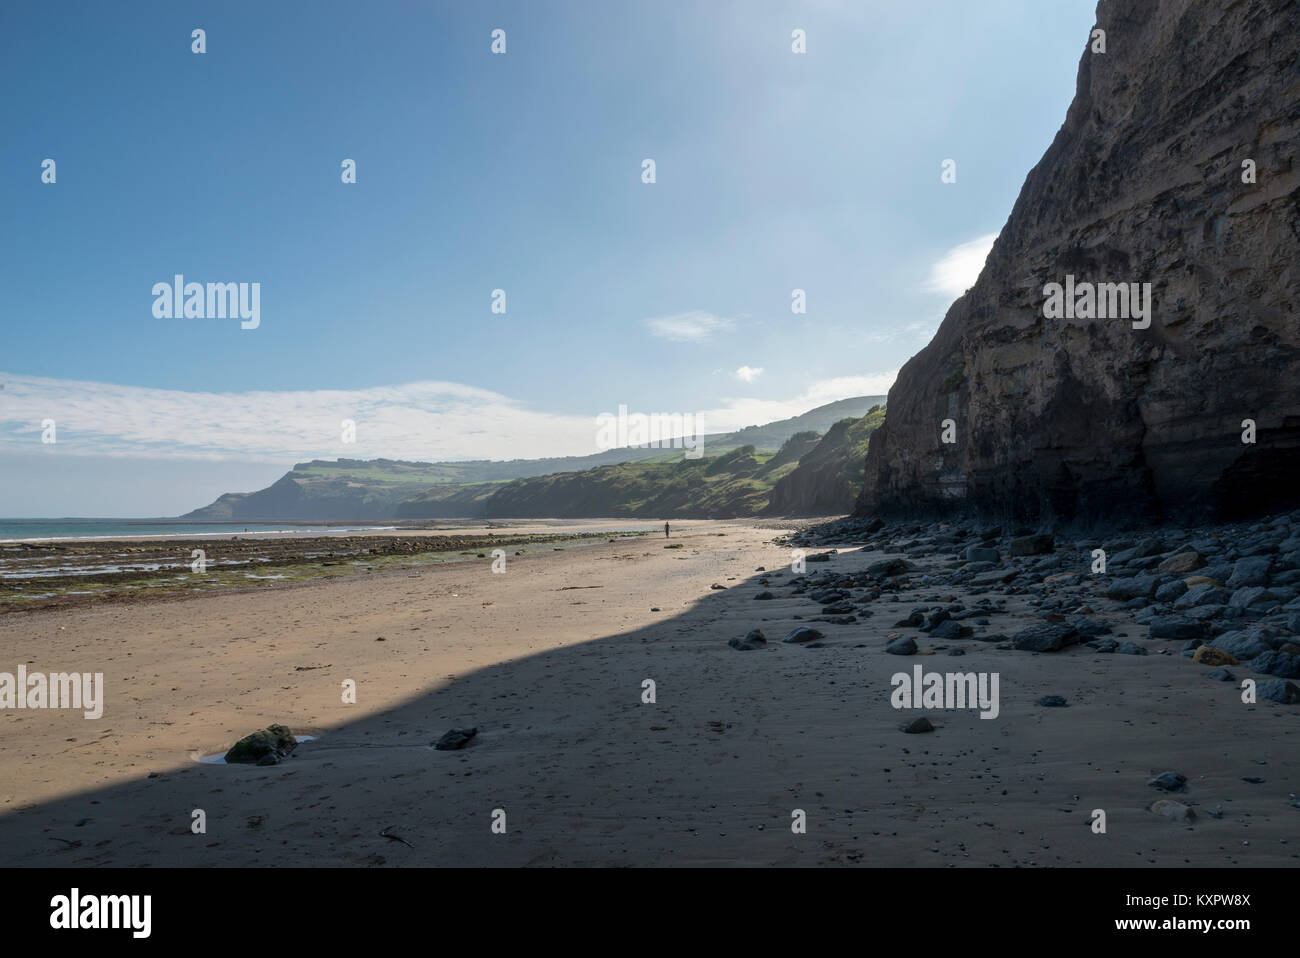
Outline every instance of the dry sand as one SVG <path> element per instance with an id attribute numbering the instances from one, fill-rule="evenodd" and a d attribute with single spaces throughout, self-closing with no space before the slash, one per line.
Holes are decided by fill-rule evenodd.
<path id="1" fill-rule="evenodd" d="M 823 649 L 784 645 L 779 638 L 818 610 L 803 596 L 756 603 L 755 567 L 784 568 L 790 554 L 770 541 L 779 530 L 739 521 L 674 523 L 673 550 L 660 538 L 597 544 L 511 560 L 504 575 L 480 560 L 397 573 L 155 603 L 8 615 L 0 623 L 0 671 L 103 671 L 107 702 L 101 720 L 57 710 L 0 712 L 0 865 L 907 865 L 1295 865 L 1300 854 L 1297 707 L 1241 704 L 1236 685 L 1205 680 L 1205 671 L 1116 612 L 1102 616 L 1150 648 L 1151 656 L 1099 655 L 1084 647 L 1040 656 L 960 639 L 965 656 L 892 657 L 882 650 L 892 625 L 930 590 L 876 605 L 875 616 L 851 626 L 815 625 L 828 635 Z M 1001 715 L 982 721 L 974 711 L 894 711 L 889 676 L 919 663 L 932 671 L 999 672 Z M 244 734 L 275 722 L 318 738 L 275 767 L 204 765 L 193 756 L 223 751 Z M 1145 782 L 1166 769 L 1187 775 L 1195 825 L 1177 825 L 1146 810 L 1161 794 Z M 477 726 L 476 742 L 461 752 L 430 748 L 448 728 Z M 1009 633 L 1032 619 L 1015 596 L 992 629 Z M 767 648 L 739 653 L 725 643 L 757 626 L 768 634 Z M 852 571 L 880 555 L 843 552 L 821 570 Z M 899 726 L 923 713 L 938 727 L 932 734 L 904 735 Z M 1108 814 L 1105 835 L 1087 827 L 1096 807 Z M 792 810 L 806 811 L 807 834 L 791 833 Z M 357 705 L 340 702 L 345 678 L 357 683 Z M 1069 708 L 1035 705 L 1044 694 L 1064 694 Z M 206 812 L 206 835 L 191 832 L 192 810 Z M 656 682 L 656 703 L 641 703 L 645 678 Z M 496 809 L 505 811 L 506 834 L 491 830 Z"/>

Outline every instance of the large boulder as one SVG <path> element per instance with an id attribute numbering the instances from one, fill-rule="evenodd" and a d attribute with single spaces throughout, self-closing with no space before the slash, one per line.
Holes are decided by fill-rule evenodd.
<path id="1" fill-rule="evenodd" d="M 1300 688 L 1290 681 L 1278 678 L 1257 683 L 1257 698 L 1268 700 L 1284 704 L 1295 704 L 1300 703 Z"/>
<path id="2" fill-rule="evenodd" d="M 1211 641 L 1213 646 L 1241 660 L 1251 659 L 1264 652 L 1270 650 L 1272 646 L 1260 633 L 1257 629 L 1246 629 L 1224 633 Z"/>

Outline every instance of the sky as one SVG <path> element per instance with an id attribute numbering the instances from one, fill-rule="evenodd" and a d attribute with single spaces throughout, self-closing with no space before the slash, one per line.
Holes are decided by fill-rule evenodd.
<path id="1" fill-rule="evenodd" d="M 336 3 L 306 2 L 0 4 L 0 208 L 0 516 L 165 516 L 189 511 L 228 491 L 253 491 L 307 458 L 501 459 L 594 453 L 601 412 L 686 413 L 714 433 L 784 418 L 847 396 L 886 393 L 899 367 L 929 340 L 951 302 L 972 284 L 1026 177 L 1062 124 L 1095 15 L 1095 0 L 948 0 L 929 2 L 710 0 Z M 259 284 L 256 319 L 173 315 L 158 301 L 178 273 L 188 282 Z M 793 53 L 792 31 L 803 30 L 806 53 Z M 493 53 L 493 30 L 504 31 L 505 52 Z M 793 313 L 794 290 L 802 290 L 806 312 Z M 951 158 L 957 181 L 940 178 Z"/>

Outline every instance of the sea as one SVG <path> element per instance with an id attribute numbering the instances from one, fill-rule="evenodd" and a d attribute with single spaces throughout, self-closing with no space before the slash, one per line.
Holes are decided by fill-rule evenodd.
<path id="1" fill-rule="evenodd" d="M 150 538 L 286 537 L 348 535 L 360 532 L 395 531 L 406 527 L 390 524 L 349 523 L 345 524 L 274 522 L 190 522 L 173 519 L 109 519 L 87 518 L 33 519 L 0 519 L 0 542 L 47 541 L 66 541 L 108 539 Z"/>

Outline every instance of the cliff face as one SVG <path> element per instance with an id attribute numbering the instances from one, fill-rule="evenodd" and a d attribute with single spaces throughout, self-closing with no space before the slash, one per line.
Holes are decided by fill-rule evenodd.
<path id="1" fill-rule="evenodd" d="M 1052 145 L 1029 176 L 975 286 L 951 307 L 933 341 L 905 365 L 888 397 L 888 420 L 871 439 L 858 514 L 970 510 L 1005 519 L 1057 521 L 1163 517 L 1198 512 L 1232 515 L 1300 501 L 1300 322 L 1296 309 L 1300 270 L 1300 4 L 1292 0 L 1101 0 L 1096 25 L 1106 33 L 1105 53 L 1084 49 L 1075 98 Z M 1065 282 L 1151 284 L 1150 327 L 1137 330 L 1129 318 L 1044 318 L 1045 285 Z M 1245 418 L 1257 422 L 1256 444 L 1241 442 Z M 1245 160 L 1254 160 L 1257 182 L 1242 182 Z M 953 420 L 954 444 L 941 441 L 947 419 Z"/>
<path id="2" fill-rule="evenodd" d="M 772 491 L 766 514 L 788 516 L 841 515 L 851 512 L 861 486 L 861 462 L 869 443 L 869 438 L 884 419 L 884 409 L 877 409 L 861 419 L 848 419 L 835 423 L 814 447 L 800 457 L 796 468 L 778 481 Z"/>

